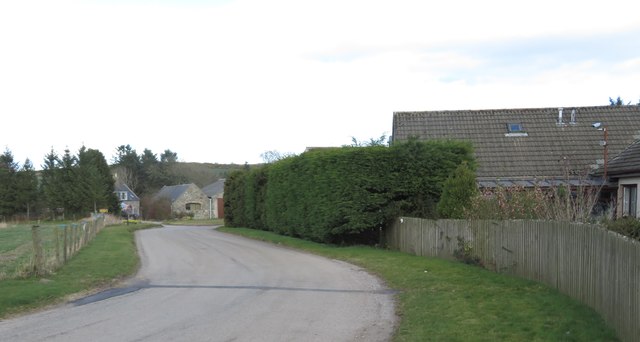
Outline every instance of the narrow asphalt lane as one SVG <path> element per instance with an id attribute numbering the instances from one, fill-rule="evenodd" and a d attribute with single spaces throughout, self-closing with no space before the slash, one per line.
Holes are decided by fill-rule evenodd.
<path id="1" fill-rule="evenodd" d="M 122 286 L 49 310 L 0 322 L 0 341 L 389 341 L 396 319 L 394 315 L 393 293 L 377 279 L 358 267 L 344 263 L 218 232 L 209 227 L 171 227 L 137 231 L 137 242 L 143 265 L 135 277 Z"/>

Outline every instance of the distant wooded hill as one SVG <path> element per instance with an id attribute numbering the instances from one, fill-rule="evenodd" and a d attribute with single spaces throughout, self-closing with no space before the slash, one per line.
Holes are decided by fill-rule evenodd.
<path id="1" fill-rule="evenodd" d="M 172 165 L 172 173 L 186 180 L 186 183 L 193 183 L 201 188 L 214 182 L 222 178 L 227 178 L 230 172 L 243 169 L 248 166 L 237 164 L 227 164 L 205 163 L 181 162 L 177 162 Z"/>

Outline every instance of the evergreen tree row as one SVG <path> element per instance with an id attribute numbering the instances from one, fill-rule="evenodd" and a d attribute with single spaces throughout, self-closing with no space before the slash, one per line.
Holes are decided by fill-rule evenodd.
<path id="1" fill-rule="evenodd" d="M 269 230 L 284 234 L 322 242 L 335 243 L 377 243 L 381 231 L 400 215 L 435 219 L 444 184 L 459 166 L 463 164 L 473 167 L 474 163 L 471 145 L 461 141 L 436 141 L 422 142 L 413 140 L 391 146 L 346 147 L 314 150 L 246 171 L 239 171 L 230 175 L 225 184 L 225 225 L 235 227 L 246 227 Z"/>
<path id="2" fill-rule="evenodd" d="M 12 153 L 7 149 L 0 157 L 0 221 L 7 220 L 17 213 L 24 213 L 28 215 L 33 211 L 38 199 L 38 183 L 35 171 L 30 160 L 28 158 L 21 168 L 15 161 Z"/>
<path id="3" fill-rule="evenodd" d="M 128 186 L 140 197 L 153 194 L 165 185 L 173 185 L 188 182 L 184 177 L 173 172 L 173 166 L 178 160 L 177 154 L 168 149 L 161 153 L 159 157 L 150 150 L 146 148 L 142 154 L 138 154 L 136 150 L 129 145 L 122 145 L 116 148 L 116 155 L 113 161 L 114 171 L 118 181 L 122 182 Z"/>
<path id="4" fill-rule="evenodd" d="M 72 155 L 69 150 L 65 150 L 61 157 L 53 150 L 45 156 L 39 177 L 28 158 L 22 167 L 15 162 L 12 153 L 7 149 L 0 157 L 0 215 L 6 221 L 20 215 L 30 220 L 35 212 L 39 213 L 39 217 L 54 217 L 68 215 L 86 215 L 92 212 L 96 212 L 100 209 L 107 209 L 111 212 L 119 212 L 118 200 L 114 192 L 114 181 L 104 155 L 99 150 L 89 149 L 83 146 L 76 155 Z"/>

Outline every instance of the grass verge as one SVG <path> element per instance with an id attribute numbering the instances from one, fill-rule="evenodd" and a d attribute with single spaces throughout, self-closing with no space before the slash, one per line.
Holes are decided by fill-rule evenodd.
<path id="1" fill-rule="evenodd" d="M 139 261 L 134 239 L 134 230 L 149 228 L 159 226 L 151 224 L 137 224 L 135 225 L 118 225 L 106 227 L 84 248 L 77 253 L 69 262 L 54 273 L 46 277 L 32 277 L 21 279 L 0 280 L 0 318 L 37 308 L 61 302 L 65 298 L 70 295 L 91 290 L 112 284 L 121 279 L 134 273 L 138 269 Z"/>
<path id="2" fill-rule="evenodd" d="M 397 312 L 401 320 L 394 336 L 394 341 L 618 341 L 614 330 L 609 328 L 595 311 L 563 294 L 542 284 L 518 278 L 491 272 L 481 268 L 444 260 L 414 256 L 398 252 L 359 246 L 351 247 L 334 247 L 279 235 L 269 232 L 240 228 L 223 228 L 217 230 L 299 249 L 320 255 L 345 261 L 361 266 L 384 279 L 388 286 L 400 291 L 397 297 Z"/>
<path id="3" fill-rule="evenodd" d="M 202 226 L 223 225 L 225 220 L 221 219 L 175 219 L 173 220 L 169 220 L 164 222 L 164 224 L 171 225 L 196 226 Z"/>

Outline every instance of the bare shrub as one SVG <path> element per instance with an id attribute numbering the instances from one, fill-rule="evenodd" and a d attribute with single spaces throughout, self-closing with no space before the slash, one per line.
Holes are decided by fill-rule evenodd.
<path id="1" fill-rule="evenodd" d="M 143 215 L 145 219 L 160 220 L 167 220 L 171 218 L 171 201 L 167 198 L 155 198 L 152 196 L 144 196 L 141 200 L 141 210 Z"/>
<path id="2" fill-rule="evenodd" d="M 593 212 L 599 200 L 601 186 L 596 186 L 585 183 L 575 186 L 571 186 L 566 183 L 556 182 L 544 187 L 538 183 L 532 188 L 517 186 L 489 188 L 482 189 L 480 193 L 472 199 L 471 204 L 465 212 L 465 217 L 469 219 L 496 219 L 500 220 L 511 219 L 532 219 L 588 222 L 593 220 Z"/>

